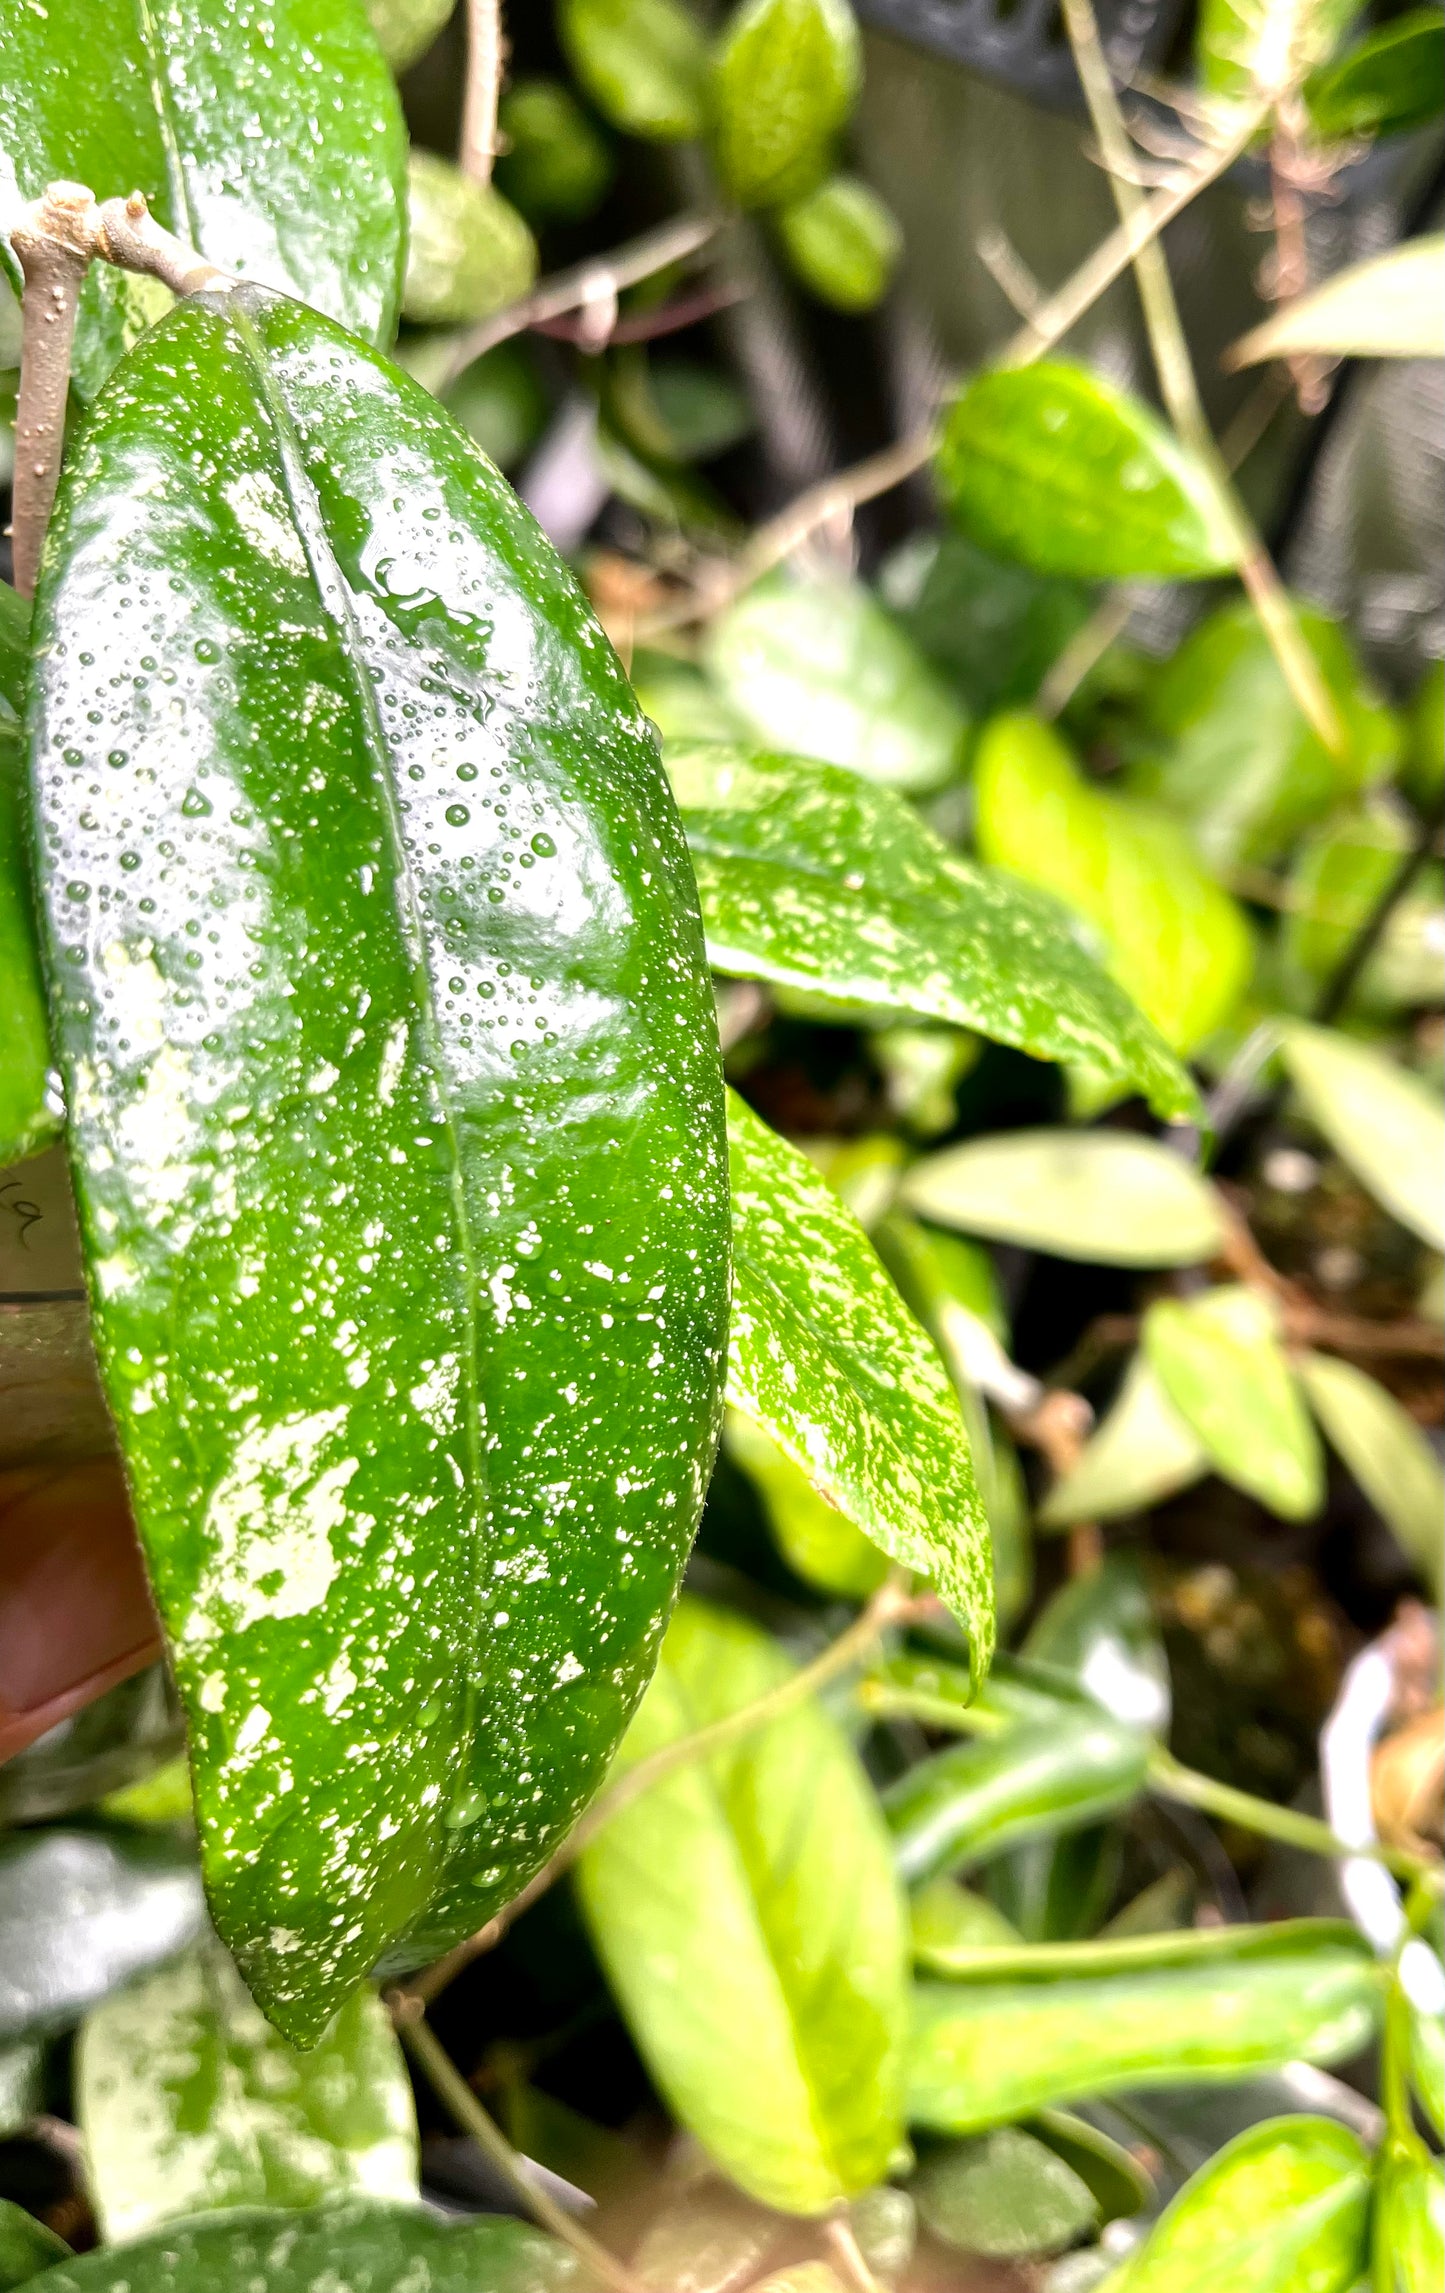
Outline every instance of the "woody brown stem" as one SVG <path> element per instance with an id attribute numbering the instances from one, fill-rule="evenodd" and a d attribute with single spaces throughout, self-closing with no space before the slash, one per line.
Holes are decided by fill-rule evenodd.
<path id="1" fill-rule="evenodd" d="M 468 61 L 458 159 L 461 172 L 482 186 L 490 182 L 497 149 L 497 115 L 505 51 L 501 25 L 500 0 L 468 0 L 467 15 Z"/>
<path id="2" fill-rule="evenodd" d="M 80 291 L 91 262 L 98 257 L 126 270 L 158 277 L 179 296 L 236 283 L 232 274 L 209 262 L 154 220 L 141 193 L 99 204 L 88 187 L 57 180 L 30 206 L 10 236 L 24 279 L 21 370 L 18 401 L 12 531 L 15 587 L 31 597 L 58 482 L 63 451 L 71 354 Z"/>

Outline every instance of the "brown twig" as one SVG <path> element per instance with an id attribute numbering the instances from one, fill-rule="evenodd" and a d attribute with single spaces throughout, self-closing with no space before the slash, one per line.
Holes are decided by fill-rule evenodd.
<path id="1" fill-rule="evenodd" d="M 687 213 L 599 257 L 594 257 L 542 281 L 525 296 L 459 336 L 435 387 L 443 393 L 474 361 L 504 342 L 536 325 L 606 299 L 697 252 L 717 235 L 723 218 L 715 214 Z"/>
<path id="2" fill-rule="evenodd" d="M 32 595 L 62 461 L 71 351 L 81 286 L 92 261 L 101 258 L 129 271 L 154 275 L 182 296 L 208 287 L 234 285 L 234 276 L 211 264 L 153 220 L 141 193 L 99 204 L 88 187 L 58 180 L 30 205 L 10 236 L 25 282 L 22 309 L 22 354 L 17 419 L 13 515 L 14 583 L 22 595 Z"/>
<path id="3" fill-rule="evenodd" d="M 482 186 L 489 185 L 498 148 L 497 129 L 498 104 L 505 57 L 500 0 L 467 0 L 467 66 L 458 154 L 458 167 L 468 178 Z"/>
<path id="4" fill-rule="evenodd" d="M 563 2209 L 527 2167 L 527 2162 L 515 2151 L 448 2056 L 425 2019 L 423 2003 L 411 1990 L 399 1987 L 387 1993 L 387 2003 L 402 2043 L 457 2125 L 476 2143 L 512 2188 L 539 2225 L 572 2249 L 587 2270 L 616 2293 L 641 2293 L 639 2282 L 628 2268 Z"/>
<path id="5" fill-rule="evenodd" d="M 859 1661 L 886 1630 L 932 1611 L 934 1595 L 911 1595 L 901 1572 L 894 1571 L 878 1589 L 853 1623 L 816 1658 L 763 1697 L 709 1725 L 670 1742 L 628 1768 L 606 1786 L 527 1887 L 482 1927 L 443 1957 L 406 1981 L 407 1994 L 425 2006 L 474 1960 L 496 1946 L 513 1922 L 571 1866 L 608 1822 L 670 1774 L 725 1747 L 803 1703 L 834 1678 Z"/>

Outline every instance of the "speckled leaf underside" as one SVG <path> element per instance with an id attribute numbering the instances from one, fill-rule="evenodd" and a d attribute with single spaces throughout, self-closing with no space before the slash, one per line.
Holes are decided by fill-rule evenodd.
<path id="1" fill-rule="evenodd" d="M 588 1795 L 647 1678 L 697 1516 L 715 1442 L 727 1297 L 727 1194 L 719 1063 L 694 886 L 652 740 L 586 602 L 497 473 L 427 395 L 327 320 L 260 289 L 186 303 L 138 346 L 101 395 L 66 479 L 39 599 L 32 766 L 52 1002 L 102 1363 L 189 1724 L 206 1879 L 217 1924 L 270 2017 L 306 2042 L 378 1958 L 414 1962 L 473 1929 L 526 1880 Z"/>

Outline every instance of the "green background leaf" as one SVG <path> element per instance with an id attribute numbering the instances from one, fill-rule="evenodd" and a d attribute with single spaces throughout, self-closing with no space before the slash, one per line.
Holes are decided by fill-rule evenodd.
<path id="1" fill-rule="evenodd" d="M 1322 1354 L 1305 1353 L 1298 1362 L 1299 1377 L 1329 1442 L 1412 1561 L 1439 1594 L 1444 1558 L 1440 1525 L 1445 1518 L 1445 1472 L 1425 1431 L 1384 1387 L 1352 1363 Z"/>
<path id="2" fill-rule="evenodd" d="M 835 175 L 808 194 L 778 210 L 778 237 L 794 274 L 821 300 L 850 314 L 873 309 L 886 291 L 902 250 L 902 231 L 891 211 L 867 183 L 854 176 Z"/>
<path id="3" fill-rule="evenodd" d="M 56 1022 L 102 1361 L 187 1713 L 207 1883 L 217 1924 L 266 2010 L 294 2040 L 312 2039 L 385 1949 L 431 1957 L 516 1891 L 587 1797 L 645 1681 L 701 1501 L 719 1418 L 727 1239 L 718 1058 L 700 931 L 681 837 L 650 738 L 579 591 L 505 485 L 426 393 L 315 314 L 253 289 L 190 302 L 149 336 L 96 408 L 64 487 L 38 612 L 48 654 L 36 704 L 35 775 Z M 131 486 L 148 472 L 139 530 Z"/>
<path id="4" fill-rule="evenodd" d="M 1119 2293 L 1349 2293 L 1365 2265 L 1370 2183 L 1369 2159 L 1357 2135 L 1328 2119 L 1300 2117 L 1267 2121 L 1232 2140 L 1187 2184 L 1117 2280 Z"/>
<path id="5" fill-rule="evenodd" d="M 705 647 L 706 666 L 728 705 L 762 745 L 835 764 L 881 784 L 913 792 L 935 788 L 957 773 L 968 723 L 958 702 L 867 589 L 840 579 L 801 582 L 779 574 L 759 583 L 712 621 Z"/>
<path id="6" fill-rule="evenodd" d="M 1173 1047 L 1187 1053 L 1230 1017 L 1253 968 L 1252 936 L 1241 909 L 1199 865 L 1183 828 L 1160 809 L 1096 787 L 1085 781 L 1057 733 L 1029 716 L 1009 715 L 993 720 L 980 739 L 975 761 L 976 835 L 980 857 L 1053 894 L 1095 928 L 1112 973 Z"/>
<path id="7" fill-rule="evenodd" d="M 1055 1527 L 1082 1521 L 1109 1519 L 1143 1511 L 1202 1477 L 1210 1467 L 1203 1447 L 1167 1397 L 1143 1353 L 1132 1358 L 1117 1400 L 1086 1444 L 1075 1464 L 1049 1488 L 1039 1507 L 1040 1526 Z"/>
<path id="8" fill-rule="evenodd" d="M 1338 357 L 1440 358 L 1445 355 L 1445 297 L 1441 284 L 1445 234 L 1435 233 L 1418 237 L 1338 273 L 1311 292 L 1298 297 L 1231 347 L 1226 363 L 1240 367 L 1273 358 L 1312 353 Z"/>
<path id="9" fill-rule="evenodd" d="M 688 9 L 674 0 L 562 0 L 557 12 L 558 34 L 577 80 L 607 120 L 625 131 L 651 140 L 672 141 L 695 137 L 703 130 L 706 53 L 703 37 Z"/>
<path id="10" fill-rule="evenodd" d="M 847 0 L 743 0 L 722 28 L 714 55 L 711 89 L 711 120 L 716 163 L 724 189 L 745 208 L 791 200 L 811 189 L 825 171 L 833 140 L 847 120 L 857 96 L 861 72 L 859 33 Z"/>
<path id="11" fill-rule="evenodd" d="M 1389 774 L 1400 749 L 1399 725 L 1359 666 L 1348 637 L 1337 623 L 1307 603 L 1296 606 L 1301 633 L 1345 728 L 1345 755 L 1334 756 L 1303 717 L 1250 603 L 1237 599 L 1209 615 L 1145 686 L 1129 786 L 1167 807 L 1187 823 L 1200 855 L 1217 870 L 1239 860 L 1273 861 L 1309 826 Z"/>
<path id="12" fill-rule="evenodd" d="M 1323 1457 L 1297 1381 L 1278 1338 L 1276 1311 L 1258 1291 L 1227 1285 L 1185 1300 L 1159 1299 L 1146 1312 L 1143 1339 L 1149 1362 L 1167 1397 L 1205 1449 L 1217 1471 L 1285 1519 L 1306 1519 L 1319 1511 L 1324 1495 Z"/>
<path id="13" fill-rule="evenodd" d="M 967 2252 L 1002 2259 L 1054 2253 L 1073 2243 L 1098 2220 L 1098 2202 L 1076 2172 L 1045 2143 L 1022 2128 L 1008 2127 L 966 2143 L 952 2145 L 927 2155 L 913 2183 L 923 2223 L 945 2244 Z"/>
<path id="14" fill-rule="evenodd" d="M 1044 573 L 1085 579 L 1188 578 L 1230 570 L 1238 546 L 1211 481 L 1148 407 L 1079 365 L 1053 361 L 984 373 L 965 386 L 946 418 L 936 464 L 939 487 L 950 514 L 978 546 Z"/>
<path id="15" fill-rule="evenodd" d="M 579 1861 L 579 1889 L 596 1945 L 644 2058 L 681 2120 L 746 2191 L 786 2211 L 815 2214 L 884 2177 L 898 2137 L 905 2006 L 906 1920 L 881 1819 L 865 1775 L 837 1725 L 813 1703 L 798 1706 L 711 1756 L 674 1771 L 610 1821 Z M 756 1626 L 691 1598 L 678 1607 L 656 1675 L 622 1751 L 622 1766 L 758 1699 L 790 1676 L 789 1660 Z"/>
<path id="16" fill-rule="evenodd" d="M 1342 1940 L 1215 1965 L 1145 1968 L 1090 1979 L 1002 1980 L 986 1974 L 967 1982 L 919 1986 L 909 2080 L 909 2118 L 923 2126 L 960 2133 L 1013 2119 L 1038 2106 L 1150 2083 L 1241 2078 L 1292 2059 L 1331 2063 L 1356 2052 L 1376 2025 L 1379 1979 L 1365 1952 Z"/>
<path id="17" fill-rule="evenodd" d="M 356 2200 L 299 2214 L 248 2210 L 161 2231 L 118 2250 L 101 2250 L 55 2267 L 33 2281 L 39 2293 L 238 2293 L 318 2293 L 328 2282 L 344 2284 L 347 2293 L 398 2293 L 410 2281 L 439 2293 L 560 2293 L 576 2279 L 576 2262 L 565 2248 L 519 2221 L 489 2215 L 456 2223 L 438 2219 L 416 2206 L 400 2207 Z"/>
<path id="18" fill-rule="evenodd" d="M 0 2199 L 0 2289 L 7 2289 L 30 2283 L 42 2272 L 67 2257 L 70 2250 L 66 2243 L 20 2206 L 7 2199 Z"/>
<path id="19" fill-rule="evenodd" d="M 408 160 L 408 249 L 403 295 L 404 316 L 419 324 L 465 324 L 490 315 L 526 293 L 537 274 L 537 249 L 527 224 L 496 188 L 471 181 L 459 168 L 429 152 L 414 150 Z"/>
<path id="20" fill-rule="evenodd" d="M 1437 7 L 1419 7 L 1406 12 L 1367 35 L 1359 44 L 1311 75 L 1302 92 L 1314 131 L 1323 138 L 1345 140 L 1368 135 L 1400 133 L 1425 124 L 1445 107 L 1445 14 Z"/>
<path id="21" fill-rule="evenodd" d="M 1001 1736 L 952 1746 L 917 1763 L 885 1794 L 885 1805 L 900 1873 L 910 1884 L 952 1871 L 1033 1838 L 1048 1837 L 1091 1823 L 1127 1804 L 1143 1786 L 1148 1747 L 1138 1733 L 1095 1716 L 1061 1714 L 1036 1726 L 1013 1729 Z"/>
<path id="22" fill-rule="evenodd" d="M 1445 1250 L 1445 1200 L 1438 1181 L 1445 1149 L 1445 1117 L 1436 1094 L 1375 1047 L 1354 1041 L 1337 1031 L 1291 1021 L 1284 1032 L 1284 1063 L 1305 1110 L 1337 1153 L 1381 1204 L 1436 1251 Z"/>
<path id="23" fill-rule="evenodd" d="M 1046 1059 L 1087 1063 L 1125 1089 L 1137 1090 L 1165 1117 L 1190 1115 L 1198 1106 L 1191 1081 L 1118 987 L 1105 976 L 1051 901 L 952 852 L 901 798 L 842 770 L 806 759 L 684 743 L 667 750 L 667 772 L 681 809 L 700 894 L 713 969 L 799 989 L 850 1016 L 859 1010 L 950 1022 Z"/>
<path id="24" fill-rule="evenodd" d="M 93 2010 L 81 2030 L 76 2059 L 76 2108 L 86 2148 L 90 2192 L 105 2241 L 116 2245 L 187 2214 L 248 2205 L 304 2208 L 349 2193 L 408 2201 L 418 2195 L 417 2133 L 410 2081 L 390 2020 L 373 1992 L 356 1992 L 312 2051 L 299 2055 L 263 2020 L 222 1948 L 206 1941 L 177 1963 Z"/>
<path id="25" fill-rule="evenodd" d="M 922 1216 L 976 1234 L 1091 1263 L 1151 1266 L 1197 1264 L 1221 1248 L 1225 1229 L 1215 1190 L 1193 1167 L 1163 1144 L 1123 1131 L 1072 1131 L 1062 1129 L 1007 1132 L 968 1140 L 918 1161 L 907 1174 L 901 1190 L 906 1203 Z"/>
<path id="26" fill-rule="evenodd" d="M 57 177 L 80 182 L 102 200 L 141 189 L 158 217 L 218 265 L 296 295 L 366 339 L 389 342 L 397 312 L 403 244 L 405 134 L 397 94 L 360 0 L 275 0 L 263 11 L 142 0 L 70 0 L 64 9 L 7 9 L 0 23 L 0 147 L 21 201 L 35 198 Z M 75 361 L 77 385 L 91 395 L 119 355 L 168 300 L 165 290 L 97 262 L 84 287 Z M 17 290 L 22 282 L 6 237 L 15 216 L 0 213 L 0 250 Z"/>
<path id="27" fill-rule="evenodd" d="M 759 1425 L 825 1496 L 892 1558 L 928 1578 L 965 1626 L 979 1676 L 986 1670 L 995 1635 L 989 1543 L 956 1396 L 927 1336 L 909 1314 L 861 1227 L 802 1155 L 771 1131 L 731 1092 L 728 1116 L 732 1171 L 734 1282 L 727 1393 L 730 1404 Z"/>
<path id="28" fill-rule="evenodd" d="M 0 1961 L 7 1974 L 0 2000 L 0 2041 L 64 2029 L 117 1986 L 176 1956 L 194 1940 L 203 1923 L 203 1902 L 192 1846 L 187 1842 L 118 1831 L 40 1828 L 13 1832 L 0 1840 Z"/>

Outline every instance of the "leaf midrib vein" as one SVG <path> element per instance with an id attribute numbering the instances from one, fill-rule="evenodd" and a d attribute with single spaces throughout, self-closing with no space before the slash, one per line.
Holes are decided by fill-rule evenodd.
<path id="1" fill-rule="evenodd" d="M 364 662 L 363 645 L 348 586 L 327 534 L 320 500 L 305 470 L 299 437 L 290 411 L 270 371 L 267 349 L 245 308 L 230 297 L 226 313 L 242 343 L 273 432 L 284 492 L 323 612 L 334 628 L 355 700 L 394 863 L 395 907 L 447 1146 L 449 1190 L 463 1268 L 466 1309 L 465 1381 L 467 1446 L 470 1487 L 481 1530 L 488 1514 L 487 1478 L 481 1448 L 478 1330 L 480 1280 L 463 1176 L 459 1128 L 451 1100 L 433 986 L 426 960 L 424 928 L 412 870 L 407 858 L 391 773 L 392 758 Z M 465 1742 L 469 1745 L 477 1706 L 476 1665 L 468 1664 L 464 1705 Z M 480 1577 L 480 1536 L 473 1542 L 471 1578 L 474 1595 Z M 474 1598 L 470 1621 L 474 1657 L 479 1613 Z"/>

